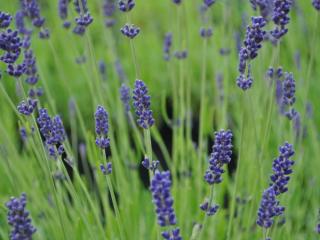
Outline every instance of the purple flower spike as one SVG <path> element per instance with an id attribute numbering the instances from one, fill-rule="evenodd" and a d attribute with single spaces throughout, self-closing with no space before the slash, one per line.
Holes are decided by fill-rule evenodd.
<path id="1" fill-rule="evenodd" d="M 171 181 L 170 176 L 170 172 L 168 171 L 161 172 L 157 170 L 154 175 L 151 181 L 151 184 L 150 189 L 152 193 L 153 202 L 155 207 L 156 212 L 157 214 L 158 224 L 162 227 L 168 226 L 177 224 L 176 223 L 176 216 L 173 207 L 173 199 L 171 195 L 170 189 L 172 184 Z"/>
<path id="2" fill-rule="evenodd" d="M 245 73 L 249 61 L 254 59 L 258 56 L 258 51 L 262 46 L 261 44 L 267 32 L 262 29 L 266 24 L 266 20 L 262 17 L 252 17 L 252 22 L 251 26 L 247 26 L 246 37 L 243 43 L 245 45 L 240 49 L 239 56 L 239 64 L 238 68 L 240 75 L 237 79 L 237 85 L 244 90 L 246 90 L 251 87 L 252 83 L 252 78 L 250 74 L 250 69 L 248 69 L 247 79 L 246 80 Z"/>
<path id="3" fill-rule="evenodd" d="M 107 137 L 109 129 L 108 114 L 104 108 L 105 107 L 99 106 L 98 106 L 96 111 L 95 114 L 95 124 L 96 126 L 95 131 L 98 136 L 96 138 L 96 145 L 101 148 L 104 149 L 106 149 L 110 144 L 110 139 Z"/>
<path id="4" fill-rule="evenodd" d="M 12 16 L 10 14 L 0 11 L 0 28 L 7 28 L 10 24 L 12 20 Z"/>
<path id="5" fill-rule="evenodd" d="M 208 8 L 214 4 L 215 2 L 215 0 L 203 0 L 205 6 Z"/>
<path id="6" fill-rule="evenodd" d="M 295 81 L 292 73 L 288 73 L 286 72 L 284 76 L 284 79 L 282 85 L 282 104 L 288 108 L 290 109 L 284 114 L 289 118 L 287 119 L 292 120 L 295 116 L 297 113 L 293 107 L 292 109 L 293 104 L 294 104 L 296 99 L 295 96 Z"/>
<path id="7" fill-rule="evenodd" d="M 37 100 L 35 99 L 31 99 L 31 98 L 26 101 L 25 100 L 21 101 L 17 107 L 18 112 L 24 115 L 29 116 L 31 115 L 37 106 Z"/>
<path id="8" fill-rule="evenodd" d="M 213 203 L 210 207 L 209 204 L 209 203 L 210 202 L 206 201 L 200 205 L 200 209 L 205 212 L 207 212 L 205 213 L 209 216 L 211 216 L 216 215 L 214 214 L 218 211 L 219 207 L 218 205 L 214 204 Z"/>
<path id="9" fill-rule="evenodd" d="M 279 157 L 274 160 L 273 165 L 273 171 L 274 173 L 270 178 L 272 182 L 275 194 L 276 195 L 278 195 L 287 191 L 288 189 L 286 185 L 287 185 L 290 179 L 289 175 L 292 173 L 292 167 L 294 163 L 295 162 L 290 159 L 294 154 L 294 150 L 292 145 L 286 142 L 284 145 L 280 146 L 279 150 L 280 154 Z"/>
<path id="10" fill-rule="evenodd" d="M 203 38 L 210 38 L 212 36 L 213 32 L 213 31 L 211 27 L 207 28 L 202 27 L 200 30 L 200 36 Z"/>
<path id="11" fill-rule="evenodd" d="M 21 40 L 18 35 L 18 31 L 14 31 L 10 29 L 7 29 L 7 30 L 0 33 L 0 49 L 4 51 L 4 54 L 0 56 L 0 61 L 2 61 L 9 64 L 14 63 L 18 58 L 20 54 L 21 50 L 22 43 Z"/>
<path id="12" fill-rule="evenodd" d="M 232 151 L 233 144 L 232 146 L 232 132 L 229 130 L 222 130 L 220 131 L 215 133 L 215 137 L 214 144 L 212 148 L 212 152 L 209 161 L 209 167 L 206 172 L 204 178 L 210 185 L 220 183 L 222 180 L 221 174 L 222 175 L 224 171 L 222 167 L 226 164 L 230 163 L 231 159 Z"/>
<path id="13" fill-rule="evenodd" d="M 320 233 L 320 208 L 318 211 L 318 223 L 315 230 L 319 235 Z"/>
<path id="14" fill-rule="evenodd" d="M 27 50 L 25 51 L 24 52 L 24 60 L 23 62 L 25 66 L 25 74 L 27 75 L 26 82 L 31 85 L 35 85 L 38 81 L 39 77 L 37 73 L 36 60 L 32 50 Z"/>
<path id="15" fill-rule="evenodd" d="M 182 237 L 180 235 L 180 229 L 178 228 L 173 229 L 170 233 L 170 231 L 165 231 L 161 233 L 162 237 L 166 240 L 182 240 Z"/>
<path id="16" fill-rule="evenodd" d="M 151 103 L 150 102 L 151 97 L 148 95 L 148 91 L 147 87 L 143 81 L 141 80 L 136 80 L 135 85 L 135 87 L 133 91 L 133 96 L 135 112 L 138 118 L 137 122 L 139 126 L 145 129 L 147 129 L 151 127 L 154 123 L 154 119 L 151 111 L 150 108 Z"/>
<path id="17" fill-rule="evenodd" d="M 118 4 L 119 8 L 122 12 L 127 12 L 131 11 L 134 7 L 135 5 L 135 1 L 133 0 L 120 0 Z"/>
<path id="18" fill-rule="evenodd" d="M 23 74 L 24 74 L 25 70 L 26 69 L 24 64 L 12 65 L 14 64 L 9 64 L 7 67 L 7 72 L 10 76 L 19 77 Z"/>
<path id="19" fill-rule="evenodd" d="M 188 56 L 188 52 L 187 50 L 183 50 L 181 51 L 175 51 L 174 55 L 178 60 L 182 60 L 187 58 Z"/>
<path id="20" fill-rule="evenodd" d="M 66 20 L 68 16 L 68 10 L 69 0 L 59 0 L 58 7 L 58 9 L 59 15 L 62 20 Z"/>
<path id="21" fill-rule="evenodd" d="M 112 164 L 111 162 L 107 162 L 106 165 L 100 164 L 100 168 L 101 172 L 105 175 L 108 175 L 112 173 Z"/>
<path id="22" fill-rule="evenodd" d="M 170 51 L 172 44 L 172 32 L 171 34 L 170 32 L 166 34 L 164 40 L 163 44 L 164 60 L 169 61 L 170 59 Z"/>
<path id="23" fill-rule="evenodd" d="M 272 186 L 270 187 L 264 191 L 258 212 L 257 223 L 260 226 L 264 228 L 270 228 L 273 224 L 274 221 L 273 218 L 282 214 L 284 210 L 284 207 L 280 206 L 278 200 L 276 200 L 276 195 L 274 190 Z"/>
<path id="24" fill-rule="evenodd" d="M 12 197 L 6 204 L 6 206 L 8 210 L 7 219 L 8 223 L 12 228 L 9 237 L 12 240 L 20 240 L 24 239 L 27 240 L 32 239 L 32 235 L 36 232 L 36 228 L 32 225 L 32 220 L 30 216 L 30 213 L 26 210 L 27 198 L 25 193 L 22 193 L 20 198 L 16 198 Z"/>
<path id="25" fill-rule="evenodd" d="M 121 33 L 131 39 L 135 38 L 140 32 L 140 28 L 136 27 L 133 25 L 125 24 L 125 26 L 120 29 Z"/>
<path id="26" fill-rule="evenodd" d="M 131 100 L 130 92 L 130 88 L 124 83 L 123 83 L 120 88 L 121 101 L 122 101 L 125 111 L 127 114 L 130 110 L 130 98 Z"/>
<path id="27" fill-rule="evenodd" d="M 87 1 L 88 0 L 74 0 L 73 2 L 76 12 L 81 15 L 81 14 L 86 13 L 88 12 Z"/>
<path id="28" fill-rule="evenodd" d="M 21 0 L 21 8 L 25 16 L 29 18 L 32 22 L 32 24 L 34 27 L 41 28 L 43 25 L 45 21 L 45 20 L 40 14 L 40 9 L 37 0 Z"/>
<path id="29" fill-rule="evenodd" d="M 144 167 L 148 170 L 153 171 L 151 172 L 155 172 L 158 167 L 160 163 L 158 160 L 155 160 L 150 163 L 150 160 L 148 158 L 144 158 L 144 160 L 142 162 L 143 167 Z"/>
<path id="30" fill-rule="evenodd" d="M 180 5 L 182 2 L 182 0 L 172 0 L 172 2 L 178 5 Z"/>
<path id="31" fill-rule="evenodd" d="M 312 4 L 317 11 L 320 11 L 320 0 L 313 0 L 312 3 Z"/>
<path id="32" fill-rule="evenodd" d="M 290 19 L 288 15 L 290 11 L 292 4 L 292 0 L 275 0 L 274 2 L 274 6 L 272 19 L 276 26 L 270 33 L 275 39 L 279 39 L 288 32 L 288 30 L 285 26 L 289 23 Z"/>

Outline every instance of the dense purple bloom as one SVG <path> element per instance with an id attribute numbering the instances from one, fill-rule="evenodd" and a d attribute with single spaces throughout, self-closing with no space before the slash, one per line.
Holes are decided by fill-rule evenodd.
<path id="1" fill-rule="evenodd" d="M 265 190 L 261 199 L 260 206 L 258 211 L 257 224 L 260 226 L 264 228 L 270 228 L 273 224 L 274 220 L 273 218 L 282 214 L 285 208 L 279 205 L 279 201 L 276 199 L 276 195 L 274 190 L 272 186 Z"/>
<path id="2" fill-rule="evenodd" d="M 233 144 L 232 146 L 232 132 L 229 130 L 220 130 L 222 131 L 215 132 L 215 137 L 214 144 L 212 148 L 212 152 L 210 156 L 209 163 L 209 167 L 206 172 L 204 178 L 209 184 L 217 184 L 221 182 L 222 181 L 222 177 L 221 176 L 224 171 L 223 169 L 223 165 L 226 164 L 230 163 L 231 159 L 232 151 Z"/>
<path id="3" fill-rule="evenodd" d="M 34 98 L 39 97 L 43 95 L 43 90 L 42 88 L 38 88 L 36 89 L 32 88 L 28 91 L 28 95 L 30 98 Z"/>
<path id="4" fill-rule="evenodd" d="M 58 6 L 58 10 L 60 18 L 63 20 L 67 19 L 68 15 L 68 10 L 69 0 L 59 0 Z"/>
<path id="5" fill-rule="evenodd" d="M 130 92 L 130 88 L 124 83 L 123 82 L 120 88 L 120 93 L 121 97 L 120 97 L 124 107 L 125 111 L 125 112 L 129 112 L 130 110 L 130 98 L 131 100 Z"/>
<path id="6" fill-rule="evenodd" d="M 39 117 L 37 118 L 37 122 L 39 126 L 40 133 L 41 133 L 45 140 L 46 146 L 48 150 L 50 156 L 56 158 L 58 153 L 60 155 L 62 154 L 61 147 L 58 147 L 58 151 L 56 151 L 56 149 L 57 145 L 61 146 L 65 139 L 65 132 L 63 124 L 61 119 L 59 116 L 55 116 L 52 120 L 48 113 L 46 109 L 43 108 L 39 110 Z"/>
<path id="7" fill-rule="evenodd" d="M 274 2 L 274 6 L 272 19 L 276 26 L 270 33 L 275 39 L 279 39 L 288 32 L 288 30 L 285 26 L 289 23 L 290 19 L 288 15 L 290 11 L 292 4 L 292 0 L 275 0 Z"/>
<path id="8" fill-rule="evenodd" d="M 78 26 L 82 26 L 86 27 L 90 25 L 93 21 L 93 19 L 89 12 L 88 12 L 84 14 L 79 16 L 80 17 L 76 17 L 75 20 Z"/>
<path id="9" fill-rule="evenodd" d="M 34 99 L 29 98 L 29 99 L 21 101 L 17 107 L 18 112 L 22 114 L 27 116 L 31 115 L 37 106 L 37 101 L 38 100 Z"/>
<path id="10" fill-rule="evenodd" d="M 0 11 L 0 28 L 7 28 L 10 24 L 12 20 L 12 16 L 10 14 Z"/>
<path id="11" fill-rule="evenodd" d="M 30 217 L 30 213 L 26 210 L 27 198 L 25 193 L 22 193 L 20 197 L 21 198 L 16 198 L 12 197 L 6 204 L 6 206 L 8 210 L 7 219 L 8 223 L 12 228 L 10 234 L 10 240 L 30 240 L 32 239 L 32 235 L 36 232 L 36 228 L 32 225 L 32 221 Z"/>
<path id="12" fill-rule="evenodd" d="M 154 175 L 151 181 L 151 184 L 150 189 L 152 193 L 153 203 L 154 203 L 157 215 L 158 224 L 162 227 L 168 226 L 177 224 L 176 223 L 176 216 L 173 207 L 173 199 L 171 195 L 170 189 L 172 184 L 171 181 L 170 176 L 170 172 L 168 171 L 161 172 L 157 170 Z"/>
<path id="13" fill-rule="evenodd" d="M 209 7 L 214 4 L 216 0 L 203 0 L 205 6 Z"/>
<path id="14" fill-rule="evenodd" d="M 279 150 L 280 156 L 274 160 L 273 165 L 273 170 L 274 174 L 271 177 L 272 185 L 274 189 L 275 195 L 278 195 L 287 191 L 288 189 L 286 185 L 287 185 L 290 178 L 289 176 L 292 172 L 292 167 L 294 163 L 295 162 L 291 160 L 291 158 L 294 154 L 293 146 L 287 142 L 283 144 L 285 145 L 280 146 Z"/>
<path id="15" fill-rule="evenodd" d="M 20 54 L 21 50 L 22 43 L 20 38 L 18 35 L 18 31 L 14 31 L 10 29 L 7 29 L 7 30 L 0 33 L 0 49 L 1 49 L 6 52 L 4 52 L 0 57 L 0 61 L 2 61 L 9 64 L 15 62 L 18 58 Z"/>
<path id="16" fill-rule="evenodd" d="M 156 171 L 160 163 L 158 160 L 153 160 L 151 163 L 149 159 L 150 158 L 145 157 L 143 161 L 142 162 L 143 167 L 147 168 L 146 169 L 151 171 L 154 172 Z"/>
<path id="17" fill-rule="evenodd" d="M 124 12 L 128 12 L 132 10 L 133 9 L 135 5 L 135 1 L 133 0 L 120 0 L 118 4 L 119 5 L 119 9 Z"/>
<path id="18" fill-rule="evenodd" d="M 131 39 L 135 38 L 139 33 L 140 32 L 140 28 L 136 27 L 133 25 L 125 24 L 120 30 L 122 34 L 126 36 Z"/>
<path id="19" fill-rule="evenodd" d="M 150 110 L 150 105 L 151 105 L 150 101 L 151 97 L 148 95 L 148 91 L 147 87 L 143 81 L 141 80 L 136 80 L 135 83 L 135 87 L 133 91 L 133 96 L 135 112 L 138 118 L 137 122 L 139 126 L 145 129 L 147 129 L 153 125 L 154 123 L 154 119 L 152 114 L 152 110 Z"/>
<path id="20" fill-rule="evenodd" d="M 25 66 L 24 64 L 12 65 L 14 64 L 9 64 L 6 71 L 10 76 L 19 77 L 23 74 L 24 74 L 25 70 Z"/>
<path id="21" fill-rule="evenodd" d="M 208 38 L 212 36 L 213 32 L 212 28 L 210 27 L 206 28 L 202 27 L 200 30 L 200 36 L 203 38 Z"/>
<path id="22" fill-rule="evenodd" d="M 27 50 L 25 51 L 24 52 L 24 60 L 23 62 L 25 66 L 25 74 L 27 75 L 26 82 L 31 85 L 35 85 L 38 81 L 39 75 L 38 77 L 36 65 L 36 60 L 32 50 Z"/>
<path id="23" fill-rule="evenodd" d="M 40 14 L 40 9 L 37 0 L 22 0 L 20 1 L 21 5 L 21 8 L 25 16 L 29 17 L 31 19 L 33 27 L 38 27 L 38 28 L 42 27 L 45 21 L 45 20 Z"/>
<path id="24" fill-rule="evenodd" d="M 73 34 L 74 33 L 80 36 L 83 36 L 86 30 L 86 27 L 81 25 L 76 25 L 73 30 Z"/>
<path id="25" fill-rule="evenodd" d="M 98 136 L 96 138 L 96 145 L 101 148 L 104 149 L 106 149 L 110 144 L 110 139 L 107 137 L 109 129 L 108 114 L 104 108 L 105 107 L 99 106 L 98 106 L 96 111 L 95 114 L 95 122 L 96 128 L 95 126 L 95 131 Z"/>
<path id="26" fill-rule="evenodd" d="M 164 59 L 167 61 L 170 60 L 170 51 L 172 44 L 172 33 L 170 32 L 168 32 L 165 36 L 163 44 Z"/>
<path id="27" fill-rule="evenodd" d="M 174 56 L 179 60 L 186 59 L 188 55 L 188 51 L 187 50 L 184 50 L 180 51 L 175 51 Z"/>
<path id="28" fill-rule="evenodd" d="M 269 19 L 270 15 L 272 12 L 273 1 L 271 0 L 250 0 L 251 5 L 254 10 L 258 10 L 256 9 L 259 8 L 261 16 L 265 18 L 265 19 Z"/>
<path id="29" fill-rule="evenodd" d="M 244 90 L 250 88 L 252 84 L 252 78 L 248 71 L 248 75 L 246 79 L 245 72 L 249 61 L 257 57 L 258 51 L 261 47 L 261 43 L 265 37 L 266 33 L 263 28 L 266 24 L 266 20 L 262 17 L 252 17 L 252 25 L 247 27 L 246 33 L 246 37 L 244 41 L 244 46 L 240 49 L 239 56 L 239 64 L 238 68 L 240 75 L 237 79 L 237 85 Z"/>
<path id="30" fill-rule="evenodd" d="M 111 162 L 107 162 L 105 165 L 101 164 L 100 163 L 100 168 L 101 172 L 105 175 L 108 175 L 112 173 L 112 164 Z"/>
<path id="31" fill-rule="evenodd" d="M 320 11 L 320 0 L 312 0 L 312 4 L 316 10 Z M 320 231 L 319 232 L 320 234 Z"/>
<path id="32" fill-rule="evenodd" d="M 218 211 L 219 207 L 219 206 L 215 204 L 211 204 L 209 207 L 209 203 L 210 202 L 206 201 L 200 205 L 200 209 L 205 212 L 208 216 L 212 216 Z"/>
<path id="33" fill-rule="evenodd" d="M 165 231 L 161 233 L 162 237 L 166 240 L 182 240 L 182 238 L 180 234 L 180 229 L 178 228 L 173 229 L 170 233 L 170 231 Z"/>
<path id="34" fill-rule="evenodd" d="M 238 86 L 239 87 L 243 90 L 245 91 L 246 90 L 250 88 L 251 88 L 251 87 L 253 83 L 253 79 L 251 73 L 251 66 L 249 63 L 248 68 L 248 72 L 246 77 L 244 74 L 240 74 L 237 79 L 236 82 Z"/>
<path id="35" fill-rule="evenodd" d="M 294 104 L 296 99 L 295 96 L 295 81 L 292 73 L 288 73 L 286 72 L 284 76 L 284 79 L 282 85 L 282 104 L 288 108 L 290 109 L 284 114 L 289 118 L 287 119 L 292 120 L 296 113 L 297 113 L 293 107 L 292 109 L 293 104 Z"/>

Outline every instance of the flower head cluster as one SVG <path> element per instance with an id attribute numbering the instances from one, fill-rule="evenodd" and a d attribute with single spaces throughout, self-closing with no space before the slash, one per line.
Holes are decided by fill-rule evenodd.
<path id="1" fill-rule="evenodd" d="M 290 159 L 294 154 L 293 146 L 287 142 L 285 142 L 284 145 L 280 146 L 279 150 L 280 156 L 274 160 L 273 165 L 273 174 L 270 178 L 275 192 L 275 195 L 278 195 L 287 191 L 288 190 L 287 185 L 289 181 L 290 177 L 289 176 L 292 172 L 292 167 L 294 163 L 295 162 Z"/>
<path id="2" fill-rule="evenodd" d="M 164 60 L 169 61 L 170 59 L 170 51 L 172 44 L 172 33 L 168 32 L 165 36 L 164 38 L 163 47 L 164 56 Z"/>
<path id="3" fill-rule="evenodd" d="M 215 3 L 216 0 L 203 0 L 204 5 L 209 8 L 211 6 Z"/>
<path id="4" fill-rule="evenodd" d="M 120 0 L 118 4 L 119 5 L 119 9 L 123 12 L 127 12 L 131 11 L 134 7 L 135 5 L 135 1 L 133 0 Z"/>
<path id="5" fill-rule="evenodd" d="M 175 51 L 174 56 L 179 60 L 186 59 L 188 56 L 188 51 L 186 50 L 183 50 L 179 51 Z"/>
<path id="6" fill-rule="evenodd" d="M 318 215 L 318 223 L 315 230 L 316 230 L 317 233 L 320 234 L 320 210 L 319 208 Z"/>
<path id="7" fill-rule="evenodd" d="M 212 152 L 209 161 L 209 167 L 206 172 L 204 178 L 209 184 L 217 184 L 221 182 L 222 180 L 222 175 L 224 171 L 223 169 L 223 165 L 230 163 L 231 159 L 232 151 L 233 144 L 232 146 L 232 132 L 229 130 L 222 130 L 215 133 L 215 137 L 214 144 L 212 148 Z"/>
<path id="8" fill-rule="evenodd" d="M 64 21 L 63 26 L 66 28 L 70 27 L 70 25 L 71 23 L 67 20 L 68 16 L 68 6 L 70 2 L 69 0 L 59 0 L 58 5 L 58 9 L 59 15 L 61 19 L 62 20 Z"/>
<path id="9" fill-rule="evenodd" d="M 269 228 L 272 226 L 274 221 L 273 218 L 282 214 L 285 208 L 281 206 L 280 207 L 279 202 L 276 198 L 276 194 L 274 189 L 273 186 L 272 186 L 267 189 L 264 191 L 260 204 L 260 208 L 259 206 L 257 221 L 256 221 L 258 225 L 264 228 Z"/>
<path id="10" fill-rule="evenodd" d="M 24 60 L 23 62 L 25 66 L 25 75 L 27 75 L 27 77 L 26 82 L 31 85 L 35 85 L 38 81 L 38 77 L 39 78 L 37 73 L 36 60 L 35 58 L 32 50 L 28 50 L 24 51 Z"/>
<path id="11" fill-rule="evenodd" d="M 50 117 L 48 113 L 47 109 L 43 108 L 39 110 L 39 117 L 37 118 L 37 122 L 39 126 L 40 133 L 41 133 L 45 140 L 45 143 L 48 150 L 50 156 L 55 158 L 59 155 L 60 155 L 64 152 L 63 145 L 62 145 L 65 139 L 65 132 L 63 124 L 61 119 L 60 116 L 56 116 L 53 118 Z"/>
<path id="12" fill-rule="evenodd" d="M 96 138 L 96 145 L 101 148 L 104 149 L 106 149 L 110 144 L 110 139 L 107 137 L 109 129 L 108 114 L 104 108 L 105 107 L 99 106 L 98 106 L 96 111 L 95 114 L 95 122 L 96 128 L 95 126 L 95 131 L 98 136 Z"/>
<path id="13" fill-rule="evenodd" d="M 292 107 L 295 102 L 295 81 L 292 73 L 287 73 L 287 71 L 284 75 L 284 79 L 282 83 L 282 103 L 283 105 L 288 107 L 290 109 L 284 114 L 289 118 L 287 119 L 292 120 L 297 113 L 293 107 L 292 109 Z"/>
<path id="14" fill-rule="evenodd" d="M 8 208 L 8 213 L 7 217 L 8 223 L 12 228 L 10 234 L 10 240 L 27 240 L 32 239 L 32 235 L 36 232 L 36 228 L 32 225 L 32 221 L 30 217 L 30 213 L 26 210 L 27 198 L 25 193 L 22 193 L 20 198 L 16 198 L 12 197 L 6 204 L 7 210 Z"/>
<path id="15" fill-rule="evenodd" d="M 271 12 L 272 13 L 273 0 L 250 0 L 251 5 L 254 10 L 258 10 L 256 9 L 259 8 L 260 13 L 262 17 L 264 17 L 267 21 L 270 17 Z"/>
<path id="16" fill-rule="evenodd" d="M 170 192 L 171 185 L 172 185 L 170 177 L 170 173 L 169 171 L 159 172 L 161 171 L 156 171 L 151 181 L 151 184 L 150 189 L 152 193 L 153 202 L 155 206 L 157 215 L 158 223 L 161 227 L 169 226 L 171 225 L 175 225 L 176 223 L 176 216 L 173 207 L 173 199 Z"/>
<path id="17" fill-rule="evenodd" d="M 208 216 L 212 216 L 218 211 L 219 207 L 218 205 L 214 204 L 210 204 L 209 201 L 206 200 L 205 202 L 200 205 L 200 209 L 205 212 Z"/>
<path id="18" fill-rule="evenodd" d="M 101 164 L 100 163 L 100 168 L 101 172 L 105 175 L 108 175 L 112 173 L 112 164 L 111 162 L 107 162 L 105 165 Z"/>
<path id="19" fill-rule="evenodd" d="M 274 6 L 272 19 L 276 26 L 270 33 L 275 39 L 279 39 L 288 32 L 288 30 L 285 26 L 289 23 L 290 19 L 288 15 L 290 11 L 292 4 L 292 0 L 275 0 L 274 2 Z"/>
<path id="20" fill-rule="evenodd" d="M 135 38 L 140 32 L 140 28 L 136 27 L 132 24 L 131 25 L 129 24 L 125 24 L 120 30 L 122 34 L 131 39 Z"/>
<path id="21" fill-rule="evenodd" d="M 38 28 L 42 27 L 45 21 L 45 20 L 40 14 L 40 8 L 38 4 L 37 0 L 21 0 L 21 8 L 25 16 L 30 18 L 32 22 L 33 26 Z"/>
<path id="22" fill-rule="evenodd" d="M 86 33 L 86 28 L 93 22 L 93 18 L 90 13 L 87 6 L 87 0 L 74 0 L 74 4 L 76 12 L 78 13 L 78 17 L 75 18 L 76 25 L 73 30 L 74 33 L 80 36 L 84 35 L 85 31 Z"/>
<path id="23" fill-rule="evenodd" d="M 149 159 L 150 158 L 145 157 L 143 161 L 142 162 L 143 167 L 147 168 L 146 169 L 151 171 L 154 172 L 156 171 L 160 163 L 158 160 L 153 160 L 151 163 Z"/>
<path id="24" fill-rule="evenodd" d="M 320 0 L 312 0 L 312 4 L 317 11 L 320 11 Z"/>
<path id="25" fill-rule="evenodd" d="M 161 234 L 164 239 L 167 240 L 182 240 L 182 238 L 180 234 L 180 229 L 178 228 L 174 228 L 171 232 L 169 231 L 165 231 L 161 233 L 163 234 Z"/>
<path id="26" fill-rule="evenodd" d="M 31 115 L 37 106 L 38 101 L 37 100 L 32 98 L 28 98 L 27 100 L 22 100 L 17 107 L 18 112 L 22 114 L 27 116 Z"/>
<path id="27" fill-rule="evenodd" d="M 124 83 L 123 82 L 120 88 L 121 101 L 122 101 L 124 108 L 126 113 L 130 111 L 130 98 L 131 100 L 130 92 L 130 88 Z"/>
<path id="28" fill-rule="evenodd" d="M 207 28 L 202 27 L 200 30 L 200 36 L 203 38 L 210 38 L 212 36 L 213 32 L 213 31 L 211 27 Z"/>
<path id="29" fill-rule="evenodd" d="M 103 11 L 105 19 L 105 26 L 108 27 L 112 27 L 115 23 L 115 19 L 113 17 L 114 13 L 116 9 L 116 6 L 114 0 L 104 0 L 103 7 Z"/>
<path id="30" fill-rule="evenodd" d="M 263 28 L 266 24 L 266 20 L 262 17 L 258 16 L 260 17 L 252 17 L 252 22 L 251 26 L 247 26 L 246 35 L 246 37 L 243 43 L 245 45 L 240 49 L 239 56 L 239 65 L 238 69 L 240 74 L 237 81 L 238 86 L 244 90 L 250 88 L 252 83 L 251 84 L 247 84 L 245 80 L 246 80 L 245 72 L 246 70 L 247 65 L 250 60 L 252 60 L 257 57 L 258 53 L 258 51 L 262 46 L 261 44 L 267 32 L 263 30 Z M 249 70 L 248 73 L 247 79 L 251 78 L 250 77 Z M 252 77 L 251 80 L 252 82 Z"/>
<path id="31" fill-rule="evenodd" d="M 151 127 L 154 123 L 154 119 L 153 117 L 152 110 L 150 110 L 150 104 L 151 106 L 150 100 L 151 98 L 149 94 L 148 96 L 148 91 L 147 87 L 143 81 L 141 80 L 136 80 L 135 83 L 135 87 L 133 91 L 133 96 L 135 112 L 138 118 L 137 122 L 139 126 L 145 129 L 147 129 Z"/>
<path id="32" fill-rule="evenodd" d="M 12 16 L 10 14 L 0 11 L 0 28 L 7 28 L 10 24 L 12 20 Z"/>
<path id="33" fill-rule="evenodd" d="M 20 55 L 21 51 L 22 42 L 19 36 L 18 35 L 18 31 L 14 31 L 10 29 L 5 30 L 7 31 L 0 32 L 0 49 L 4 51 L 3 55 L 0 56 L 0 61 L 2 61 L 7 64 L 14 64 Z"/>
<path id="34" fill-rule="evenodd" d="M 172 2 L 178 5 L 182 3 L 182 0 L 172 0 Z"/>

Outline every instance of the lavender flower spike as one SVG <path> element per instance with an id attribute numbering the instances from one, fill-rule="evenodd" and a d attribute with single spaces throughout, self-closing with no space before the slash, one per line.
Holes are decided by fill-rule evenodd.
<path id="1" fill-rule="evenodd" d="M 286 192 L 288 189 L 286 185 L 288 184 L 290 178 L 289 176 L 292 172 L 292 167 L 294 163 L 295 162 L 290 159 L 294 154 L 293 146 L 287 142 L 285 142 L 279 149 L 280 154 L 279 157 L 274 160 L 273 165 L 273 170 L 274 174 L 270 177 L 274 189 L 275 195 L 279 195 L 282 193 Z"/>
<path id="2" fill-rule="evenodd" d="M 157 170 L 151 181 L 151 184 L 150 189 L 152 193 L 153 202 L 155 206 L 156 212 L 157 214 L 158 224 L 162 227 L 168 226 L 177 224 L 176 223 L 176 216 L 173 207 L 173 199 L 171 195 L 170 189 L 172 184 L 171 181 L 170 176 L 170 172 L 168 171 L 161 172 Z"/>
<path id="3" fill-rule="evenodd" d="M 282 94 L 283 92 L 282 99 L 282 103 L 290 109 L 284 114 L 289 118 L 287 119 L 292 120 L 295 116 L 297 113 L 293 107 L 292 109 L 293 104 L 294 104 L 296 99 L 295 96 L 295 81 L 292 73 L 287 73 L 286 71 L 284 78 L 282 86 Z"/>
<path id="4" fill-rule="evenodd" d="M 107 162 L 106 165 L 100 164 L 100 168 L 101 172 L 105 175 L 108 175 L 112 173 L 112 164 L 111 162 Z"/>
<path id="5" fill-rule="evenodd" d="M 170 59 L 170 51 L 172 44 L 172 33 L 168 32 L 165 36 L 163 44 L 164 60 L 169 61 Z"/>
<path id="6" fill-rule="evenodd" d="M 276 26 L 274 30 L 271 31 L 271 35 L 276 39 L 279 39 L 288 32 L 288 30 L 285 26 L 289 23 L 290 19 L 288 16 L 289 13 L 292 5 L 292 0 L 275 0 L 274 2 L 274 6 L 272 19 Z"/>
<path id="7" fill-rule="evenodd" d="M 22 193 L 20 198 L 16 198 L 12 197 L 6 204 L 6 206 L 8 209 L 8 216 L 7 214 L 8 223 L 12 228 L 9 236 L 11 240 L 30 240 L 32 239 L 32 235 L 36 232 L 36 228 L 32 225 L 32 221 L 29 215 L 29 213 L 26 209 L 25 210 L 27 201 L 26 194 Z"/>
<path id="8" fill-rule="evenodd" d="M 135 112 L 138 118 L 137 122 L 139 126 L 145 129 L 147 129 L 151 127 L 154 123 L 154 119 L 151 111 L 150 108 L 151 103 L 150 102 L 151 97 L 148 95 L 148 91 L 147 87 L 143 81 L 141 80 L 136 80 L 135 85 L 135 87 L 133 91 L 133 96 Z"/>
<path id="9" fill-rule="evenodd" d="M 273 224 L 274 221 L 273 218 L 282 214 L 284 210 L 284 207 L 280 206 L 278 200 L 276 200 L 276 195 L 273 187 L 272 186 L 265 190 L 263 194 L 258 212 L 258 215 L 256 223 L 260 226 L 264 228 L 270 228 Z"/>
<path id="10" fill-rule="evenodd" d="M 135 1 L 133 0 L 120 0 L 118 4 L 119 5 L 119 9 L 123 12 L 127 12 L 131 11 L 134 7 L 135 5 Z"/>
<path id="11" fill-rule="evenodd" d="M 95 122 L 96 126 L 95 131 L 98 136 L 96 138 L 96 145 L 101 148 L 104 149 L 106 149 L 110 144 L 110 139 L 107 137 L 109 129 L 108 116 L 108 114 L 104 108 L 105 107 L 99 106 L 98 106 L 96 111 L 95 114 Z"/>
<path id="12" fill-rule="evenodd" d="M 320 11 L 320 0 L 313 0 L 312 3 L 312 4 L 317 11 Z M 318 228 L 320 229 L 320 227 Z M 318 231 L 320 232 L 320 230 Z"/>
<path id="13" fill-rule="evenodd" d="M 140 28 L 136 27 L 133 25 L 125 24 L 120 30 L 122 34 L 126 36 L 131 39 L 135 38 L 140 32 Z"/>
<path id="14" fill-rule="evenodd" d="M 221 176 L 224 171 L 222 167 L 223 167 L 224 164 L 228 164 L 231 160 L 232 148 L 233 147 L 232 142 L 232 132 L 229 130 L 222 130 L 220 131 L 215 133 L 215 137 L 214 144 L 212 148 L 212 152 L 209 161 L 209 167 L 206 172 L 204 178 L 210 185 L 219 183 L 223 180 Z"/>
<path id="15" fill-rule="evenodd" d="M 121 101 L 122 101 L 126 114 L 127 113 L 130 111 L 130 98 L 131 100 L 130 92 L 130 88 L 124 83 L 123 82 L 120 88 Z"/>
<path id="16" fill-rule="evenodd" d="M 12 16 L 10 14 L 0 11 L 0 28 L 6 28 L 10 25 L 12 18 Z"/>

